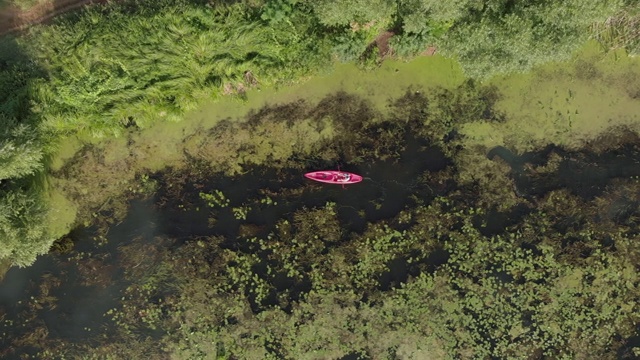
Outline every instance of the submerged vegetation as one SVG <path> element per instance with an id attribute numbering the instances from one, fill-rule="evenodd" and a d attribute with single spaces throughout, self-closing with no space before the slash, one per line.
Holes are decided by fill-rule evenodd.
<path id="1" fill-rule="evenodd" d="M 389 115 L 376 113 L 365 99 L 338 92 L 313 107 L 298 105 L 299 117 L 323 119 L 341 135 L 320 142 L 316 158 L 289 156 L 284 164 L 244 165 L 244 174 L 231 177 L 219 172 L 219 165 L 194 157 L 188 167 L 159 172 L 139 181 L 158 183 L 147 203 L 136 205 L 121 226 L 113 226 L 105 239 L 113 251 L 105 254 L 104 245 L 94 245 L 93 256 L 75 249 L 68 254 L 79 274 L 77 290 L 112 297 L 105 321 L 94 323 L 72 315 L 66 321 L 77 341 L 42 331 L 55 325 L 32 320 L 40 313 L 56 320 L 56 306 L 65 300 L 50 297 L 57 285 L 71 280 L 64 272 L 42 278 L 32 300 L 7 321 L 25 320 L 26 326 L 3 344 L 7 357 L 28 345 L 35 356 L 61 358 L 126 358 L 134 355 L 186 359 L 218 358 L 225 359 L 338 359 L 351 354 L 363 359 L 460 358 L 572 358 L 631 359 L 638 355 L 637 337 L 640 251 L 637 241 L 639 226 L 640 167 L 635 164 L 639 151 L 637 139 L 598 150 L 569 150 L 558 146 L 518 155 L 495 148 L 492 163 L 509 165 L 493 168 L 493 181 L 482 184 L 461 177 L 460 160 L 466 156 L 445 120 L 439 128 L 433 122 L 450 114 L 471 121 L 479 116 L 494 122 L 505 121 L 497 110 L 499 97 L 494 87 L 465 83 L 461 87 L 424 94 L 411 91 L 393 102 Z M 345 190 L 307 183 L 296 168 L 334 161 L 340 157 L 371 179 Z M 288 123 L 290 108 L 284 105 L 249 115 L 244 122 L 221 123 L 211 130 L 221 137 L 232 137 L 249 122 L 252 129 Z M 590 167 L 607 175 L 565 183 Z M 375 142 L 383 145 L 368 152 L 358 152 Z M 514 197 L 510 205 L 500 203 L 509 193 Z M 520 162 L 529 170 L 519 173 Z"/>
<path id="2" fill-rule="evenodd" d="M 131 0 L 92 6 L 0 42 L 0 261 L 28 267 L 56 241 L 51 253 L 36 264 L 25 291 L 1 291 L 0 322 L 0 357 L 69 358 L 277 359 L 570 358 L 631 359 L 640 355 L 639 200 L 640 64 L 620 50 L 637 53 L 637 1 L 481 1 L 383 0 L 255 0 L 220 2 Z M 352 77 L 373 75 L 378 67 L 394 76 L 416 76 L 415 68 L 381 64 L 390 57 L 405 59 L 434 51 L 457 59 L 468 78 L 439 83 L 428 78 L 399 97 L 371 98 L 372 90 L 328 91 L 318 101 L 295 97 L 228 117 L 205 113 L 205 104 L 224 97 L 234 99 L 233 107 L 244 107 L 256 92 L 285 87 L 330 68 L 336 60 L 357 62 Z M 308 168 L 333 167 L 337 163 L 365 175 L 365 182 L 345 190 L 309 184 L 299 175 Z M 78 137 L 84 140 L 83 148 L 54 165 L 55 152 Z M 583 44 L 591 36 L 605 51 Z M 543 65 L 570 58 L 571 63 Z M 69 293 L 83 301 L 69 303 Z M 187 116 L 192 124 L 176 125 Z M 442 70 L 453 72 L 453 61 Z"/>

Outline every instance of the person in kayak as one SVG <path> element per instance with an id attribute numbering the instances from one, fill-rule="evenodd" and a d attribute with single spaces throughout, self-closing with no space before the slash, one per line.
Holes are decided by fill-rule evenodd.
<path id="1" fill-rule="evenodd" d="M 347 182 L 351 180 L 351 175 L 348 173 L 341 173 L 337 175 L 336 181 L 343 182 Z"/>

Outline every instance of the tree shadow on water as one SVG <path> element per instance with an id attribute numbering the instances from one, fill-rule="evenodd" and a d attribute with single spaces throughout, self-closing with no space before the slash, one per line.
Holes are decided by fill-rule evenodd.
<path id="1" fill-rule="evenodd" d="M 580 151 L 568 151 L 558 146 L 550 145 L 540 151 L 530 152 L 519 155 L 513 154 L 510 150 L 500 146 L 493 148 L 487 155 L 489 159 L 499 157 L 509 164 L 516 188 L 520 195 L 526 197 L 541 197 L 553 190 L 561 188 L 567 188 L 574 194 L 586 200 L 591 200 L 603 193 L 610 182 L 616 178 L 626 178 L 640 175 L 640 166 L 638 162 L 640 158 L 640 151 L 637 144 L 631 143 L 600 153 L 592 152 L 587 149 Z M 540 173 L 528 169 L 527 165 L 539 166 L 547 164 L 552 153 L 558 154 L 562 159 L 554 172 L 548 174 Z"/>

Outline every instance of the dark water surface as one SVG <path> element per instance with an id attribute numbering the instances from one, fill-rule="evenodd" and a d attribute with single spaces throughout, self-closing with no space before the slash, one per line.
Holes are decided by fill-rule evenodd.
<path id="1" fill-rule="evenodd" d="M 616 150 L 603 153 L 597 153 L 586 151 L 571 152 L 553 145 L 547 146 L 544 150 L 535 152 L 528 152 L 521 155 L 514 154 L 507 148 L 500 146 L 490 150 L 487 156 L 491 159 L 497 156 L 501 158 L 510 165 L 519 195 L 524 196 L 541 196 L 554 189 L 566 188 L 586 200 L 590 200 L 603 193 L 610 179 L 640 176 L 640 152 L 635 144 L 627 144 Z M 540 166 L 547 163 L 552 152 L 554 152 L 563 158 L 558 167 L 558 171 L 550 176 L 540 176 L 527 171 L 525 164 Z"/>
<path id="2" fill-rule="evenodd" d="M 91 228 L 76 229 L 69 236 L 75 242 L 74 250 L 69 254 L 61 254 L 51 253 L 40 257 L 32 266 L 25 268 L 12 267 L 0 284 L 0 314 L 4 315 L 0 327 L 3 335 L 0 339 L 0 353 L 3 358 L 19 358 L 21 354 L 35 353 L 35 348 L 27 345 L 15 352 L 8 352 L 11 342 L 20 337 L 28 337 L 36 329 L 44 327 L 49 337 L 64 339 L 71 342 L 81 342 L 108 331 L 112 324 L 108 317 L 104 316 L 107 311 L 119 305 L 123 290 L 127 287 L 128 283 L 122 276 L 123 272 L 119 265 L 119 246 L 139 237 L 150 239 L 156 234 L 156 218 L 152 201 L 132 201 L 127 218 L 119 225 L 111 227 L 106 237 L 107 242 L 100 246 L 94 238 L 96 231 Z M 47 293 L 51 301 L 41 305 L 36 304 L 35 300 L 44 298 Z"/>
<path id="3" fill-rule="evenodd" d="M 11 268 L 0 285 L 0 306 L 1 326 L 0 355 L 6 359 L 36 351 L 29 343 L 38 341 L 33 336 L 37 329 L 50 339 L 56 338 L 71 342 L 81 342 L 96 339 L 98 334 L 108 334 L 114 325 L 105 314 L 109 309 L 118 307 L 124 290 L 130 283 L 123 277 L 122 246 L 134 240 L 151 243 L 156 236 L 176 239 L 176 244 L 200 236 L 220 235 L 226 237 L 222 246 L 233 247 L 244 246 L 239 238 L 241 225 L 250 224 L 264 234 L 269 233 L 280 219 L 292 218 L 294 212 L 302 208 L 322 207 L 328 202 L 336 202 L 336 210 L 344 234 L 364 232 L 369 222 L 392 218 L 405 208 L 428 203 L 436 196 L 442 196 L 455 189 L 455 183 L 442 187 L 429 183 L 428 175 L 453 166 L 440 149 L 412 139 L 399 160 L 374 162 L 356 166 L 343 164 L 342 169 L 363 175 L 366 179 L 362 183 L 344 188 L 312 182 L 302 176 L 304 171 L 288 169 L 279 171 L 264 167 L 254 167 L 245 174 L 233 178 L 214 176 L 202 184 L 194 185 L 185 196 L 195 205 L 184 208 L 177 207 L 186 199 L 168 199 L 162 207 L 157 205 L 158 199 L 169 194 L 163 183 L 156 195 L 150 199 L 131 201 L 128 215 L 122 223 L 110 228 L 103 246 L 95 240 L 95 229 L 78 229 L 70 235 L 75 245 L 71 252 L 64 254 L 53 253 L 40 257 L 33 266 L 24 269 Z M 636 148 L 629 146 L 608 153 L 594 154 L 583 152 L 570 153 L 556 147 L 550 147 L 539 152 L 516 155 L 501 146 L 490 151 L 489 157 L 500 157 L 510 165 L 519 196 L 536 197 L 556 188 L 567 188 L 586 199 L 598 196 L 612 179 L 640 175 L 640 157 Z M 217 211 L 217 222 L 211 227 L 209 223 L 210 211 L 199 198 L 199 192 L 220 189 L 230 201 L 230 205 Z M 389 263 L 389 270 L 380 277 L 380 289 L 386 290 L 406 280 L 409 270 L 404 260 L 398 259 Z M 482 231 L 488 235 L 499 232 L 505 225 L 520 218 L 528 209 L 518 208 L 507 214 L 490 212 Z M 553 150 L 564 158 L 555 173 L 543 177 L 527 171 L 525 164 L 543 165 Z M 448 254 L 443 250 L 437 250 L 427 259 L 431 270 L 448 261 Z M 273 192 L 278 205 L 260 206 L 257 199 L 264 198 L 261 191 Z M 236 219 L 231 208 L 251 204 L 245 220 Z M 317 164 L 312 170 L 331 168 L 336 164 Z M 33 300 L 48 297 L 46 304 L 35 304 Z M 25 339 L 19 349 L 14 349 L 17 339 Z M 639 202 L 632 200 L 629 206 L 637 208 Z M 163 173 L 154 177 L 163 181 Z M 290 286 L 283 280 L 282 287 Z"/>

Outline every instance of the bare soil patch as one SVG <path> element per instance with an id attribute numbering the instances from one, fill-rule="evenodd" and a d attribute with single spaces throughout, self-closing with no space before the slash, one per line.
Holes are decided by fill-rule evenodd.
<path id="1" fill-rule="evenodd" d="M 391 51 L 389 44 L 389 39 L 395 35 L 393 32 L 389 31 L 385 31 L 385 32 L 380 33 L 374 41 L 376 46 L 378 49 L 380 58 L 384 58 L 385 56 L 390 55 L 390 51 Z"/>
<path id="2" fill-rule="evenodd" d="M 437 50 L 437 48 L 433 46 L 430 46 L 422 52 L 421 55 L 426 56 L 432 56 L 436 54 Z"/>
<path id="3" fill-rule="evenodd" d="M 370 43 L 368 47 L 370 49 L 374 48 L 374 47 L 378 49 L 378 55 L 380 59 L 384 59 L 393 56 L 394 52 L 390 46 L 388 41 L 396 34 L 392 31 L 387 30 L 380 33 L 373 42 Z M 437 50 L 435 46 L 428 46 L 424 51 L 419 54 L 422 56 L 432 56 L 436 54 Z"/>

